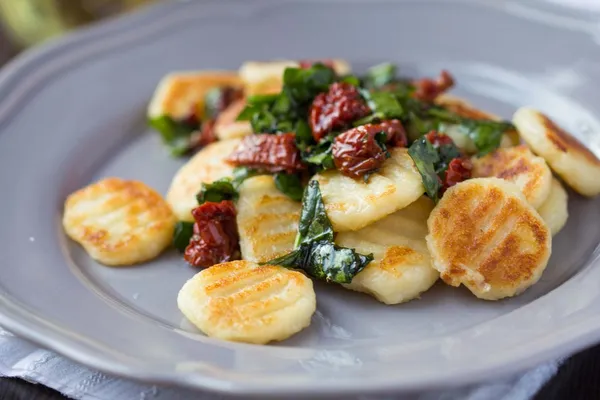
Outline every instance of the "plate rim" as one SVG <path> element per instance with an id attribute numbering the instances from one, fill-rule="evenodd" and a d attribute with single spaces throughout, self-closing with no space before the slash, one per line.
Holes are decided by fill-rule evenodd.
<path id="1" fill-rule="evenodd" d="M 573 330 L 533 354 L 523 355 L 500 365 L 488 365 L 485 369 L 474 371 L 466 376 L 464 372 L 447 374 L 437 377 L 399 384 L 390 379 L 385 382 L 360 382 L 344 387 L 335 386 L 337 381 L 308 387 L 302 384 L 283 386 L 261 386 L 203 375 L 199 372 L 163 371 L 115 359 L 111 356 L 102 353 L 84 338 L 70 338 L 68 330 L 34 313 L 7 293 L 0 291 L 0 325 L 17 335 L 79 363 L 103 372 L 137 380 L 157 383 L 174 384 L 223 393 L 264 395 L 299 394 L 351 394 L 418 390 L 426 386 L 430 389 L 465 385 L 489 378 L 491 372 L 497 375 L 508 375 L 535 366 L 541 362 L 579 350 L 599 340 L 600 317 L 588 320 L 577 331 Z M 11 111 L 30 94 L 40 82 L 40 78 L 52 74 L 55 64 L 46 65 L 40 61 L 46 58 L 59 60 L 58 66 L 73 60 L 57 58 L 62 53 L 73 52 L 85 46 L 95 47 L 85 51 L 83 58 L 93 56 L 111 47 L 109 43 L 118 42 L 121 47 L 124 34 L 131 33 L 145 21 L 151 25 L 132 36 L 140 40 L 155 29 L 167 28 L 186 18 L 187 6 L 199 6 L 190 2 L 178 2 L 150 6 L 135 13 L 117 17 L 60 38 L 51 40 L 43 46 L 27 50 L 0 69 L 0 129 L 10 118 Z M 577 274 L 600 263 L 600 245 L 591 256 L 589 262 Z M 204 0 L 202 5 L 223 3 L 217 0 Z M 459 2 L 476 3 L 485 5 L 483 1 L 453 0 Z M 33 74 L 40 74 L 37 80 L 24 81 Z M 300 2 L 304 0 L 283 0 L 277 4 Z M 257 2 L 257 6 L 277 2 L 275 0 Z M 417 0 L 402 0 L 407 3 Z"/>

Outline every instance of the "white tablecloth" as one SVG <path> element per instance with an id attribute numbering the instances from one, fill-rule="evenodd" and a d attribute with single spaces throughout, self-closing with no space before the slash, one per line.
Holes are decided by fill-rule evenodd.
<path id="1" fill-rule="evenodd" d="M 38 347 L 5 331 L 0 329 L 0 376 L 18 377 L 34 383 L 39 383 L 52 388 L 74 399 L 95 400 L 230 400 L 239 399 L 239 397 L 223 396 L 171 387 L 160 387 L 131 381 L 106 375 L 75 363 L 47 350 Z M 346 396 L 337 400 L 525 400 L 530 399 L 556 372 L 560 362 L 553 362 L 539 367 L 511 379 L 454 390 L 440 391 L 403 396 L 361 396 L 353 399 Z"/>

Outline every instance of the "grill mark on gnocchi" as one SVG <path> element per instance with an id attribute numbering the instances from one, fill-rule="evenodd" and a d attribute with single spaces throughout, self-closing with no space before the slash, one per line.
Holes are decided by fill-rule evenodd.
<path id="1" fill-rule="evenodd" d="M 192 323 L 209 336 L 230 340 L 261 344 L 285 339 L 309 325 L 312 315 L 316 309 L 316 298 L 311 280 L 298 272 L 275 266 L 261 266 L 248 261 L 234 261 L 217 265 L 202 271 L 185 283 L 178 295 L 178 307 Z"/>
<path id="2" fill-rule="evenodd" d="M 67 235 L 82 246 L 91 257 L 101 263 L 112 266 L 136 264 L 155 258 L 170 244 L 176 219 L 169 207 L 159 194 L 141 182 L 135 181 L 126 181 L 116 178 L 106 178 L 77 191 L 70 195 L 65 202 L 63 221 L 63 226 Z"/>
<path id="3" fill-rule="evenodd" d="M 434 209 L 428 220 L 429 233 L 427 237 L 427 244 L 434 261 L 433 265 L 441 274 L 442 279 L 448 284 L 454 286 L 464 285 L 477 297 L 488 300 L 495 300 L 516 295 L 537 282 L 547 264 L 551 251 L 551 236 L 548 228 L 538 213 L 527 201 L 516 185 L 497 178 L 476 178 L 461 183 L 449 189 Z M 471 199 L 480 204 L 471 212 L 464 207 Z"/>
<path id="4" fill-rule="evenodd" d="M 243 259 L 259 262 L 264 262 L 284 254 L 292 250 L 297 230 L 301 207 L 301 203 L 293 201 L 279 191 L 275 186 L 273 176 L 258 176 L 246 180 L 240 187 L 237 208 L 238 213 L 236 218 L 240 235 L 240 246 Z"/>
<path id="5" fill-rule="evenodd" d="M 225 296 L 233 296 L 243 290 L 247 290 L 252 287 L 252 286 L 270 278 L 276 274 L 276 270 L 271 273 L 266 275 L 260 270 L 247 270 L 240 273 L 226 275 L 220 278 L 216 281 L 207 286 L 206 291 L 215 295 L 224 297 Z"/>
<path id="6" fill-rule="evenodd" d="M 258 303 L 260 308 L 266 310 L 266 313 L 274 311 L 274 310 L 266 305 L 266 301 L 261 299 L 275 297 L 282 294 L 288 287 L 288 285 L 282 286 L 280 284 L 280 277 L 274 274 L 263 280 L 258 280 L 251 283 L 251 286 L 238 288 L 238 290 L 226 296 L 232 299 L 231 303 L 234 304 L 238 312 L 245 314 L 246 312 L 245 307 L 256 308 L 258 307 L 253 303 Z M 258 317 L 255 313 L 254 315 L 246 315 L 246 317 Z"/>
<path id="7" fill-rule="evenodd" d="M 525 142 L 531 147 L 532 151 L 544 158 L 552 170 L 558 175 L 571 187 L 582 195 L 591 197 L 600 194 L 600 182 L 597 178 L 600 173 L 600 159 L 577 139 L 563 129 L 542 113 L 529 107 L 522 107 L 516 111 L 513 117 L 513 122 Z"/>
<path id="8" fill-rule="evenodd" d="M 516 184 L 521 190 L 529 202 L 536 208 L 540 207 L 550 193 L 552 178 L 552 173 L 550 169 L 543 158 L 535 156 L 526 145 L 521 145 L 515 147 L 499 149 L 492 153 L 480 158 L 472 158 L 473 168 L 473 177 L 495 177 L 503 179 Z"/>

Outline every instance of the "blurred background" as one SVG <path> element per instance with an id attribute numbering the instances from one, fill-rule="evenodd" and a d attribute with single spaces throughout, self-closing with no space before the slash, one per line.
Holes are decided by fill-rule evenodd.
<path id="1" fill-rule="evenodd" d="M 118 14 L 126 13 L 158 0 L 0 0 L 0 66 L 20 51 L 54 37 L 59 36 L 69 31 Z"/>

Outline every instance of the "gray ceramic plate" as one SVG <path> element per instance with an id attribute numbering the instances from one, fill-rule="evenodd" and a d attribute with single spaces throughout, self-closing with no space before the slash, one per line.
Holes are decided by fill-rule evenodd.
<path id="1" fill-rule="evenodd" d="M 138 268 L 112 269 L 97 265 L 64 236 L 59 222 L 65 195 L 98 178 L 110 175 L 139 179 L 164 192 L 181 162 L 169 158 L 157 135 L 145 127 L 145 107 L 161 75 L 176 69 L 235 68 L 246 59 L 342 57 L 351 60 L 358 69 L 387 59 L 399 63 L 406 74 L 432 75 L 444 67 L 454 72 L 460 84 L 455 92 L 509 119 L 516 106 L 533 105 L 547 112 L 599 152 L 600 72 L 600 33 L 594 14 L 533 1 L 402 1 L 398 2 L 280 1 L 181 2 L 165 5 L 97 27 L 27 54 L 8 66 L 0 75 L 0 259 L 0 325 L 91 367 L 130 377 L 228 392 L 253 394 L 373 392 L 379 390 L 404 390 L 459 384 L 498 377 L 568 353 L 600 340 L 600 199 L 587 200 L 571 195 L 569 225 L 555 240 L 553 257 L 540 282 L 518 298 L 497 302 L 478 301 L 465 290 L 438 285 L 420 300 L 396 307 L 384 306 L 368 297 L 332 286 L 318 285 L 318 311 L 310 328 L 281 344 L 268 347 L 229 343 L 207 338 L 189 326 L 176 308 L 176 292 L 194 272 L 174 252 Z"/>

